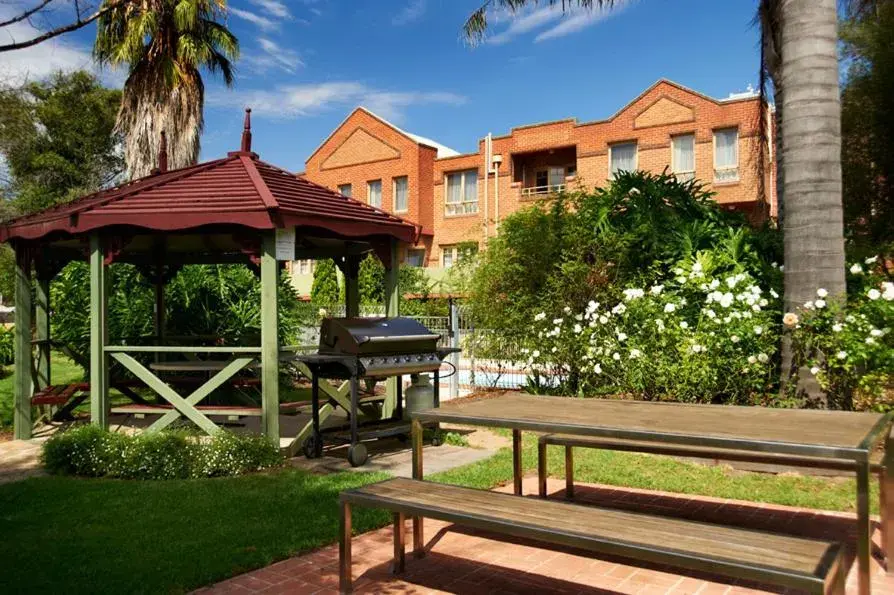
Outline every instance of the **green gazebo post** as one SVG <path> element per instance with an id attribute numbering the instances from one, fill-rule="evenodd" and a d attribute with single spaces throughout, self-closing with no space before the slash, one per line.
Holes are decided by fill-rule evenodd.
<path id="1" fill-rule="evenodd" d="M 14 438 L 19 439 L 30 439 L 32 435 L 32 415 L 31 400 L 33 388 L 31 371 L 32 367 L 31 325 L 32 321 L 31 258 L 29 247 L 17 241 L 15 245 L 15 279 L 14 350 Z"/>
<path id="2" fill-rule="evenodd" d="M 399 243 L 393 239 L 389 242 L 387 263 L 385 262 L 384 296 L 385 306 L 385 316 L 390 317 L 395 317 L 399 315 Z M 383 405 L 382 418 L 391 417 L 397 404 L 397 377 L 389 377 L 386 382 L 386 399 Z"/>
<path id="3" fill-rule="evenodd" d="M 262 427 L 264 434 L 278 443 L 280 437 L 279 430 L 279 355 L 278 320 L 278 303 L 277 292 L 279 276 L 279 266 L 276 259 L 276 241 L 275 232 L 268 232 L 263 234 L 261 245 L 261 353 Z"/>

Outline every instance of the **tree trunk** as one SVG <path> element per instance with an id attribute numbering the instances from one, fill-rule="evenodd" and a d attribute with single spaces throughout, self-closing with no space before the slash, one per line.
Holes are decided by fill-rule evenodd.
<path id="1" fill-rule="evenodd" d="M 778 15 L 781 41 L 779 87 L 783 91 L 781 108 L 784 115 L 784 143 L 780 148 L 782 167 L 779 173 L 783 188 L 784 206 L 783 232 L 785 260 L 785 310 L 794 312 L 808 301 L 816 299 L 816 289 L 825 288 L 833 298 L 845 299 L 845 276 L 841 168 L 841 142 L 836 0 L 779 0 Z M 819 387 L 809 374 L 801 374 L 799 386 L 811 397 L 821 398 Z"/>

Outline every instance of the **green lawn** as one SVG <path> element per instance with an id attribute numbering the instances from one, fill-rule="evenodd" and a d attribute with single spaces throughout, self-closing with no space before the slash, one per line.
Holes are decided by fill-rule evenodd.
<path id="1" fill-rule="evenodd" d="M 237 478 L 148 482 L 44 477 L 0 486 L 0 559 L 4 560 L 4 582 L 10 592 L 182 592 L 334 542 L 337 537 L 337 492 L 385 477 L 379 474 L 347 472 L 323 476 L 290 469 L 271 473 Z M 578 449 L 575 456 L 577 477 L 583 482 L 596 482 L 836 510 L 853 510 L 854 481 L 789 475 L 779 476 L 735 472 L 727 468 L 697 465 L 659 457 Z M 505 448 L 489 460 L 432 476 L 428 479 L 485 488 L 511 481 L 511 452 Z M 375 511 L 357 510 L 354 530 L 363 532 L 388 523 L 388 515 Z M 536 440 L 526 435 L 523 461 L 526 471 L 535 470 Z M 559 477 L 563 472 L 562 450 L 556 447 L 550 451 L 550 470 Z"/>
<path id="2" fill-rule="evenodd" d="M 71 360 L 60 353 L 54 352 L 51 356 L 51 377 L 54 384 L 67 384 L 84 379 L 84 370 Z M 0 380 L 0 427 L 11 426 L 13 422 L 13 385 L 14 375 L 11 374 Z"/>

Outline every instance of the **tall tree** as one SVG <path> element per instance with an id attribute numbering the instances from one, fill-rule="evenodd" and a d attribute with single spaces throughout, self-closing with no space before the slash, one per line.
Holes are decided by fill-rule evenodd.
<path id="1" fill-rule="evenodd" d="M 118 4 L 98 17 L 94 53 L 99 63 L 115 65 L 125 64 L 129 69 L 116 128 L 125 138 L 124 153 L 130 177 L 148 175 L 155 166 L 162 130 L 168 134 L 169 165 L 174 169 L 197 162 L 200 149 L 200 136 L 203 126 L 204 87 L 201 70 L 220 75 L 228 87 L 233 83 L 233 62 L 239 55 L 238 39 L 220 22 L 226 15 L 226 0 L 147 0 Z"/>
<path id="2" fill-rule="evenodd" d="M 785 300 L 786 310 L 795 310 L 816 296 L 817 289 L 822 288 L 839 298 L 845 293 L 841 158 L 841 110 L 839 96 L 837 41 L 837 13 L 835 0 L 759 0 L 758 11 L 762 37 L 762 68 L 772 80 L 775 94 L 777 132 L 781 140 L 777 148 L 778 175 L 780 179 L 780 204 L 784 206 Z M 495 8 L 516 11 L 528 5 L 537 4 L 538 0 L 487 0 L 464 24 L 465 37 L 473 42 L 481 40 L 487 29 L 488 12 Z M 561 0 L 562 8 L 573 5 L 586 9 L 613 7 L 614 0 Z M 817 385 L 804 387 L 814 396 L 819 396 Z M 872 0 L 853 0 L 860 4 L 868 4 Z M 560 0 L 547 0 L 551 6 Z"/>

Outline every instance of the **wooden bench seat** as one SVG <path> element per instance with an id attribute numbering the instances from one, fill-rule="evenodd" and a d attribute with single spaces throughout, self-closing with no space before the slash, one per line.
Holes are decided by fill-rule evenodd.
<path id="1" fill-rule="evenodd" d="M 31 401 L 32 405 L 36 406 L 43 405 L 63 405 L 67 403 L 76 392 L 89 391 L 89 383 L 72 383 L 74 384 L 49 386 L 38 392 L 33 395 Z"/>
<path id="2" fill-rule="evenodd" d="M 508 494 L 402 478 L 395 478 L 341 493 L 340 572 L 340 589 L 343 594 L 351 591 L 351 505 L 389 509 L 394 515 L 394 570 L 399 573 L 404 567 L 404 523 L 407 516 L 432 518 L 478 529 L 645 562 L 770 584 L 818 594 L 843 594 L 846 571 L 842 563 L 843 547 L 836 543 L 679 519 L 552 501 L 525 498 Z M 418 557 L 423 554 L 421 535 L 414 533 L 414 548 Z"/>
<path id="3" fill-rule="evenodd" d="M 262 415 L 262 409 L 258 407 L 232 406 L 220 405 L 199 405 L 194 408 L 206 415 L 235 416 L 242 417 Z M 155 414 L 160 415 L 167 413 L 173 409 L 173 406 L 164 404 L 154 405 L 131 404 L 112 408 L 110 413 L 120 414 L 143 415 L 151 415 Z"/>
<path id="4" fill-rule="evenodd" d="M 856 462 L 818 457 L 809 457 L 700 446 L 689 446 L 615 438 L 560 434 L 547 434 L 540 437 L 538 443 L 538 472 L 540 496 L 546 497 L 547 462 L 546 448 L 551 445 L 561 446 L 565 447 L 566 498 L 573 498 L 574 489 L 573 448 L 578 447 L 643 453 L 681 457 L 736 461 L 793 467 L 848 471 L 856 471 Z M 883 470 L 883 452 L 877 451 L 873 454 L 870 468 L 873 473 L 880 474 Z"/>

